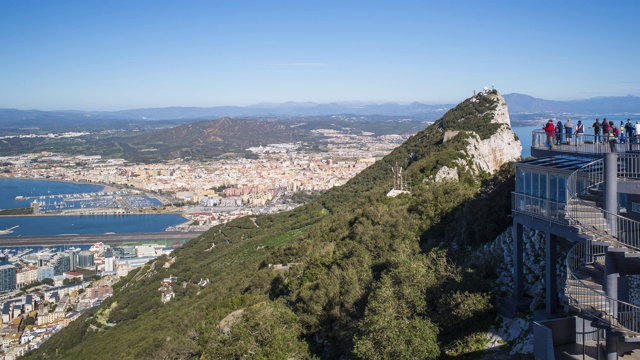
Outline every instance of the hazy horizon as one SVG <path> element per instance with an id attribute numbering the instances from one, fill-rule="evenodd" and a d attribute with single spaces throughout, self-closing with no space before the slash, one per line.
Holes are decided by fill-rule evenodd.
<path id="1" fill-rule="evenodd" d="M 342 101 L 326 102 L 304 101 L 266 102 L 253 103 L 246 105 L 232 105 L 228 104 L 203 106 L 172 105 L 152 107 L 138 107 L 108 110 L 71 108 L 61 109 L 26 108 L 6 107 L 1 107 L 0 109 L 7 109 L 23 111 L 39 111 L 62 112 L 68 111 L 91 112 L 111 112 L 128 111 L 148 109 L 190 108 L 199 108 L 236 107 L 246 108 L 257 107 L 277 107 L 288 104 L 306 106 L 337 104 L 343 106 L 351 106 L 384 105 L 409 105 L 414 103 L 418 103 L 431 106 L 443 105 L 447 105 L 451 106 L 459 103 L 465 99 L 470 97 L 474 94 L 472 93 L 467 96 L 455 102 L 447 103 L 428 101 L 408 101 L 404 102 L 382 101 L 377 102 L 373 101 Z M 539 98 L 535 98 L 547 101 L 580 101 L 598 98 L 617 97 L 638 97 L 640 96 L 628 94 L 630 95 L 608 96 L 595 96 L 587 98 L 562 100 Z M 511 95 L 515 94 L 529 96 L 528 94 L 517 93 L 503 94 L 501 95 Z M 476 92 L 481 90 L 480 87 Z"/>

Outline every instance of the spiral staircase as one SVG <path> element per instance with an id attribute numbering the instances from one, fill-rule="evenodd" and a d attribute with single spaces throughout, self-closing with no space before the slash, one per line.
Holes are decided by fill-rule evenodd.
<path id="1" fill-rule="evenodd" d="M 640 223 L 617 214 L 617 204 L 615 213 L 603 209 L 604 197 L 603 191 L 605 179 L 604 172 L 605 165 L 603 159 L 598 159 L 573 172 L 567 180 L 568 199 L 565 210 L 565 219 L 569 225 L 577 230 L 577 238 L 581 240 L 575 243 L 567 253 L 565 262 L 567 271 L 564 293 L 570 306 L 581 316 L 590 320 L 593 327 L 607 330 L 607 336 L 616 336 L 619 349 L 623 349 L 626 343 L 640 343 L 640 306 L 619 299 L 617 286 L 618 276 L 640 274 Z M 637 178 L 635 169 L 639 159 L 636 155 L 623 154 L 616 161 L 616 175 L 615 180 Z"/>

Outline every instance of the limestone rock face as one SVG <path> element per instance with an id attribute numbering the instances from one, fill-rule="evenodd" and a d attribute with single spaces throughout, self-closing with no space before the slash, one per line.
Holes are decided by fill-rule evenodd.
<path id="1" fill-rule="evenodd" d="M 487 140 L 481 140 L 478 134 L 469 139 L 469 144 L 467 148 L 467 154 L 473 158 L 474 165 L 480 170 L 491 173 L 493 173 L 503 164 L 510 161 L 515 161 L 521 157 L 522 146 L 519 140 L 516 140 L 515 136 L 510 127 L 503 127 Z"/>
<path id="2" fill-rule="evenodd" d="M 436 182 L 443 181 L 457 181 L 459 178 L 458 173 L 456 168 L 450 168 L 446 166 L 443 166 L 443 167 L 439 169 L 435 176 L 435 180 Z"/>
<path id="3" fill-rule="evenodd" d="M 520 142 L 516 137 L 512 130 L 507 106 L 503 97 L 499 94 L 486 94 L 482 93 L 474 96 L 471 100 L 472 102 L 477 101 L 478 97 L 483 96 L 489 97 L 496 102 L 496 106 L 494 110 L 489 111 L 492 118 L 490 122 L 496 124 L 503 124 L 493 135 L 488 138 L 483 140 L 479 135 L 473 132 L 465 131 L 470 135 L 467 139 L 468 145 L 461 155 L 461 158 L 456 161 L 456 166 L 470 167 L 471 171 L 476 174 L 482 171 L 492 174 L 501 167 L 504 163 L 517 160 L 521 157 L 522 146 Z M 453 172 L 447 166 L 443 166 L 438 172 L 435 178 L 436 181 L 449 180 L 457 180 L 457 173 L 453 177 Z M 446 142 L 458 136 L 459 131 L 446 131 L 442 142 Z M 467 161 L 464 159 L 471 159 Z"/>
<path id="4" fill-rule="evenodd" d="M 443 138 L 443 143 L 444 143 L 452 139 L 459 134 L 459 131 L 446 131 Z"/>
<path id="5" fill-rule="evenodd" d="M 478 135 L 471 137 L 467 149 L 467 154 L 472 157 L 474 164 L 478 170 L 493 173 L 503 164 L 510 161 L 514 161 L 520 158 L 522 150 L 522 146 L 520 142 L 516 137 L 512 130 L 507 106 L 503 97 L 498 94 L 492 94 L 488 95 L 476 95 L 494 97 L 497 102 L 496 110 L 490 111 L 494 114 L 491 123 L 505 124 L 498 131 L 489 138 L 482 141 Z"/>

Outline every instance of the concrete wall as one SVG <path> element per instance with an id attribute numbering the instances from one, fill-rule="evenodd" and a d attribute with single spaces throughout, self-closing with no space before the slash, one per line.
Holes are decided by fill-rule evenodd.
<path id="1" fill-rule="evenodd" d="M 583 321 L 575 317 L 567 317 L 561 318 L 534 322 L 534 357 L 537 359 L 554 359 L 554 347 L 574 343 L 576 342 L 576 333 L 577 321 Z M 589 326 L 586 330 L 590 331 L 593 329 Z M 585 329 L 580 330 L 585 331 Z"/>

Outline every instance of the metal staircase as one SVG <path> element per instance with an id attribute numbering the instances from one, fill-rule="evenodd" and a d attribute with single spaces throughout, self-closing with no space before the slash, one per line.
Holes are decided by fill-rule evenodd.
<path id="1" fill-rule="evenodd" d="M 569 194 L 566 210 L 566 219 L 570 226 L 578 230 L 578 237 L 583 239 L 568 251 L 566 260 L 567 278 L 564 291 L 570 305 L 580 313 L 587 316 L 593 320 L 593 326 L 612 330 L 619 334 L 622 341 L 631 342 L 640 341 L 640 307 L 607 295 L 605 288 L 605 257 L 620 265 L 617 271 L 622 274 L 640 274 L 640 223 L 606 211 L 602 206 L 603 160 L 599 159 L 590 163 L 572 173 L 568 179 L 567 188 Z M 625 174 L 625 158 L 618 162 L 618 174 Z"/>

